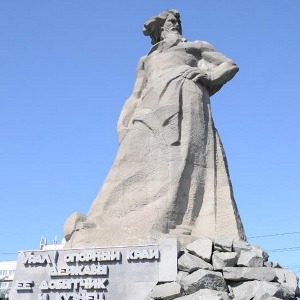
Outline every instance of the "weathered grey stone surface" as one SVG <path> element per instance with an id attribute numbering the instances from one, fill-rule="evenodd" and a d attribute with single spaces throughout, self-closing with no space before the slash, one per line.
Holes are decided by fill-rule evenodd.
<path id="1" fill-rule="evenodd" d="M 64 225 L 64 236 L 66 241 L 69 241 L 76 229 L 77 231 L 78 223 L 79 223 L 83 224 L 86 220 L 88 218 L 84 215 L 79 213 L 80 212 L 76 212 L 69 216 L 68 219 Z"/>
<path id="2" fill-rule="evenodd" d="M 282 268 L 282 266 L 277 262 L 270 262 L 272 263 L 272 267 L 275 268 Z"/>
<path id="3" fill-rule="evenodd" d="M 196 256 L 192 255 L 188 253 L 184 253 L 178 260 L 178 269 L 181 271 L 185 271 L 190 273 L 199 269 L 213 270 L 213 266 L 202 259 Z"/>
<path id="4" fill-rule="evenodd" d="M 230 252 L 232 251 L 233 243 L 233 238 L 231 237 L 225 237 L 219 236 L 214 239 L 214 249 L 215 251 L 226 252 Z"/>
<path id="5" fill-rule="evenodd" d="M 248 242 L 240 240 L 235 240 L 237 239 L 233 240 L 233 251 L 239 254 L 240 254 L 241 250 L 251 250 L 251 246 Z"/>
<path id="6" fill-rule="evenodd" d="M 273 263 L 269 261 L 267 261 L 263 263 L 264 268 L 265 267 L 269 267 L 272 268 L 273 267 Z"/>
<path id="7" fill-rule="evenodd" d="M 267 293 L 262 295 L 256 296 L 252 299 L 254 300 L 277 300 L 282 298 L 280 298 L 269 296 Z M 288 299 L 291 300 L 293 299 Z"/>
<path id="8" fill-rule="evenodd" d="M 175 298 L 178 300 L 230 300 L 228 293 L 220 291 L 213 290 L 207 289 L 203 289 L 198 291 L 193 294 L 184 296 L 183 297 Z"/>
<path id="9" fill-rule="evenodd" d="M 186 248 L 190 253 L 195 255 L 201 258 L 207 262 L 210 262 L 211 260 L 212 253 L 213 249 L 213 243 L 211 239 L 207 238 L 201 238 L 187 245 Z"/>
<path id="10" fill-rule="evenodd" d="M 172 300 L 182 295 L 182 290 L 181 285 L 176 282 L 172 282 L 163 284 L 160 285 L 156 285 L 152 292 L 151 290 L 150 296 L 151 298 L 156 299 Z"/>
<path id="11" fill-rule="evenodd" d="M 222 275 L 222 273 L 213 271 L 203 270 L 200 269 L 182 279 L 182 281 L 181 282 L 185 292 L 187 292 L 187 294 L 195 293 L 197 291 L 201 289 L 210 289 L 219 291 L 223 291 L 227 292 L 227 286 L 225 281 Z"/>
<path id="12" fill-rule="evenodd" d="M 268 257 L 267 253 L 261 248 L 257 246 L 253 246 L 252 248 L 251 246 L 251 250 L 241 250 L 239 258 L 237 264 L 238 266 L 257 267 L 263 267 L 265 261 L 267 261 Z"/>
<path id="13" fill-rule="evenodd" d="M 265 263 L 264 261 L 264 266 L 267 267 L 278 268 L 282 268 L 282 266 L 277 262 L 266 261 Z"/>
<path id="14" fill-rule="evenodd" d="M 266 282 L 272 281 L 276 281 L 277 277 L 276 270 L 272 268 L 266 267 L 259 267 L 255 268 L 249 267 L 227 267 L 223 269 L 223 275 L 225 279 L 225 280 L 236 281 L 244 281 L 253 280 L 268 281 Z"/>
<path id="15" fill-rule="evenodd" d="M 183 278 L 189 275 L 189 273 L 184 271 L 180 271 L 179 269 L 176 279 L 176 282 L 180 283 Z"/>
<path id="16" fill-rule="evenodd" d="M 293 296 L 287 291 L 278 283 L 269 282 L 261 281 L 248 281 L 244 282 L 232 283 L 231 286 L 233 290 L 235 300 L 250 300 L 256 297 L 256 299 L 265 299 L 261 297 L 277 297 L 280 299 L 289 299 Z"/>
<path id="17" fill-rule="evenodd" d="M 280 283 L 285 283 L 286 281 L 285 274 L 285 270 L 280 269 L 276 269 L 275 271 L 276 273 L 277 279 L 278 277 L 277 281 Z"/>
<path id="18" fill-rule="evenodd" d="M 238 256 L 237 253 L 233 252 L 214 252 L 213 256 L 212 257 L 212 262 L 214 270 L 221 270 L 226 267 L 233 267 L 236 265 Z"/>
<path id="19" fill-rule="evenodd" d="M 73 247 L 142 244 L 153 242 L 162 237 L 179 237 L 189 235 L 196 238 L 203 237 L 229 236 L 239 239 L 245 239 L 245 234 L 233 195 L 224 150 L 212 118 L 209 97 L 221 89 L 223 85 L 233 78 L 238 71 L 238 66 L 231 60 L 219 52 L 210 44 L 202 41 L 188 42 L 182 35 L 179 11 L 169 10 L 148 20 L 144 25 L 143 33 L 151 37 L 153 45 L 148 54 L 142 57 L 138 65 L 136 81 L 132 94 L 125 103 L 118 122 L 119 149 L 112 167 L 84 222 L 77 222 L 74 229 L 74 222 L 68 218 L 66 225 L 69 240 L 66 247 Z"/>
<path id="20" fill-rule="evenodd" d="M 275 268 L 276 275 L 278 276 L 278 282 L 284 287 L 292 294 L 295 295 L 300 296 L 300 290 L 299 292 L 298 282 L 299 280 L 297 276 L 292 271 L 287 269 L 283 269 Z"/>
<path id="21" fill-rule="evenodd" d="M 201 259 L 195 255 L 203 245 L 203 239 L 199 240 L 187 246 L 195 254 L 184 252 L 181 258 L 184 263 L 179 263 L 179 268 L 188 269 L 191 273 L 179 271 L 176 280 L 180 284 L 187 295 L 174 299 L 222 299 L 243 300 L 251 299 L 252 300 L 274 300 L 276 299 L 299 300 L 295 297 L 299 295 L 298 278 L 292 271 L 285 269 L 280 269 L 277 263 L 267 262 L 268 255 L 259 246 L 252 246 L 247 243 L 234 243 L 237 252 L 225 252 L 213 251 L 212 258 L 213 267 L 218 269 L 222 272 L 213 272 L 209 270 L 206 271 L 202 269 L 192 272 L 193 268 L 188 265 L 194 265 L 194 259 Z M 257 264 L 257 256 L 259 259 L 259 263 L 263 262 L 263 266 L 257 267 L 252 267 L 236 266 L 237 258 L 241 252 L 247 252 L 249 256 L 247 260 L 249 264 Z M 234 267 L 225 266 L 233 263 Z M 221 289 L 220 293 L 215 292 Z M 209 291 L 208 289 L 215 291 Z"/>

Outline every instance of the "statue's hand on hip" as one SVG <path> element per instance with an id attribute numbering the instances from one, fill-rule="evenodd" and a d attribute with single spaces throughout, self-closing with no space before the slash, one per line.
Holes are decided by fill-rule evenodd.
<path id="1" fill-rule="evenodd" d="M 211 80 L 210 76 L 204 71 L 200 69 L 195 67 L 190 69 L 183 74 L 184 77 L 195 82 L 199 82 L 206 85 L 209 84 L 209 83 Z"/>
<path id="2" fill-rule="evenodd" d="M 205 73 L 201 73 L 197 75 L 192 79 L 194 82 L 198 82 L 203 84 L 204 85 L 209 86 L 211 83 L 211 78 L 209 74 Z"/>

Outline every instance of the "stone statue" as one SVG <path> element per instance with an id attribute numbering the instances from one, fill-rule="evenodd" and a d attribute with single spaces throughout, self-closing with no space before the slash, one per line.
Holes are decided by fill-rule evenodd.
<path id="1" fill-rule="evenodd" d="M 136 80 L 133 92 L 123 107 L 118 123 L 119 149 L 113 165 L 87 216 L 76 213 L 69 217 L 65 224 L 65 235 L 68 247 L 136 244 L 150 243 L 164 237 L 176 237 L 184 243 L 187 239 L 203 237 L 229 236 L 238 239 L 245 239 L 245 234 L 233 195 L 225 154 L 212 118 L 209 97 L 215 93 L 238 72 L 238 65 L 213 48 L 209 43 L 202 41 L 189 42 L 183 37 L 179 12 L 175 10 L 169 10 L 149 19 L 144 25 L 143 34 L 150 36 L 153 45 L 148 54 L 140 59 L 138 66 Z"/>

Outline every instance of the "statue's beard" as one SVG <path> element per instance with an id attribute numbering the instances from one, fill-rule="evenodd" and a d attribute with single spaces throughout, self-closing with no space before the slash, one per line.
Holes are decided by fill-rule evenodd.
<path id="1" fill-rule="evenodd" d="M 162 40 L 168 39 L 181 38 L 182 36 L 181 32 L 175 27 L 173 27 L 171 28 L 163 31 L 161 36 L 162 38 Z"/>

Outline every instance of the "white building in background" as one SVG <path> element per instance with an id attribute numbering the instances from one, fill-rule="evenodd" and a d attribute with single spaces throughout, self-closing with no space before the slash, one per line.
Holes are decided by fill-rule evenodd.
<path id="1" fill-rule="evenodd" d="M 15 269 L 16 269 L 16 261 L 0 261 L 0 299 L 8 299 L 8 293 L 13 281 Z"/>
<path id="2" fill-rule="evenodd" d="M 14 275 L 16 268 L 17 261 L 0 261 L 0 300 L 7 299 L 9 299 L 8 296 L 10 288 L 11 288 L 14 277 Z M 47 243 L 47 239 L 42 236 L 41 240 L 40 241 L 40 249 L 38 250 L 59 250 L 63 248 L 64 244 L 64 240 L 63 239 L 62 244 L 58 244 L 57 242 L 57 238 L 53 239 L 53 244 L 49 244 Z"/>
<path id="3" fill-rule="evenodd" d="M 53 243 L 54 244 L 49 244 L 47 243 L 47 239 L 43 236 L 42 235 L 40 242 L 40 250 L 59 250 L 63 249 L 65 243 L 65 239 L 63 239 L 61 244 L 58 244 L 57 241 L 57 237 L 54 238 Z"/>

